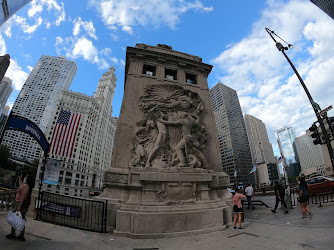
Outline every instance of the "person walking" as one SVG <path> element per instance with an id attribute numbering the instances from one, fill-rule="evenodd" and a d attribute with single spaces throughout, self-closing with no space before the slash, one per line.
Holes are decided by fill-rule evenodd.
<path id="1" fill-rule="evenodd" d="M 299 180 L 298 197 L 297 199 L 300 204 L 302 211 L 303 216 L 302 219 L 306 219 L 306 210 L 309 214 L 310 219 L 313 215 L 313 214 L 310 210 L 307 204 L 309 200 L 309 193 L 307 188 L 307 184 L 304 177 L 300 177 L 298 178 Z"/>
<path id="2" fill-rule="evenodd" d="M 248 204 L 247 210 L 248 208 L 249 210 L 251 206 L 253 211 L 255 207 L 254 206 L 251 201 L 252 198 L 254 198 L 254 190 L 251 185 L 252 184 L 248 184 L 248 185 L 245 190 L 245 194 L 247 198 Z"/>
<path id="3" fill-rule="evenodd" d="M 285 210 L 286 215 L 288 213 L 288 209 L 285 200 L 284 202 L 285 191 L 284 187 L 281 185 L 280 185 L 278 181 L 275 181 L 274 186 L 274 191 L 276 196 L 276 200 L 275 207 L 273 210 L 270 210 L 274 213 L 276 213 L 276 210 L 280 201 L 281 201 L 281 205 L 282 203 L 284 207 L 286 211 Z"/>
<path id="4" fill-rule="evenodd" d="M 237 228 L 236 226 L 237 218 L 238 220 L 239 228 L 238 228 L 239 230 L 243 230 L 244 228 L 241 227 L 242 217 L 243 210 L 242 207 L 241 199 L 247 197 L 244 195 L 240 194 L 240 189 L 236 187 L 235 190 L 235 194 L 234 194 L 232 199 L 234 215 L 234 225 L 233 230 L 236 230 Z"/>
<path id="5" fill-rule="evenodd" d="M 25 219 L 25 216 L 29 208 L 30 203 L 31 199 L 32 190 L 34 186 L 35 182 L 35 178 L 30 174 L 29 174 L 24 177 L 24 174 L 20 173 L 19 176 L 19 189 L 17 190 L 16 199 L 16 204 L 14 210 L 16 213 L 21 212 L 22 218 Z M 19 236 L 17 238 L 15 235 L 15 229 L 11 227 L 11 233 L 5 236 L 9 239 L 18 239 L 22 241 L 25 241 L 24 232 L 25 234 L 25 228 L 21 231 Z M 22 182 L 22 180 L 23 176 L 24 178 Z"/>

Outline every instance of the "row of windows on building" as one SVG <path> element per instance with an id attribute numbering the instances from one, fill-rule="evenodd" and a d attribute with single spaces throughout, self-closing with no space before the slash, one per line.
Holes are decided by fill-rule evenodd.
<path id="1" fill-rule="evenodd" d="M 143 74 L 150 76 L 156 76 L 156 66 L 150 65 L 146 65 L 146 63 L 143 67 L 142 75 Z M 171 80 L 178 80 L 177 77 L 177 70 L 176 70 L 165 68 L 165 78 Z M 197 84 L 197 79 L 196 75 L 188 73 L 186 73 L 186 82 L 192 84 Z"/>

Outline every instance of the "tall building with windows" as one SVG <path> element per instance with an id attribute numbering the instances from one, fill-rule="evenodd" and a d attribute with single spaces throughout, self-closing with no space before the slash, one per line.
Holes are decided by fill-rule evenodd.
<path id="1" fill-rule="evenodd" d="M 6 77 L 5 76 L 0 84 L 0 115 L 5 107 L 5 106 L 10 95 L 11 94 L 13 89 L 12 85 L 12 81 L 10 78 Z"/>
<path id="2" fill-rule="evenodd" d="M 99 82 L 94 96 L 89 96 L 76 92 L 64 90 L 55 114 L 52 119 L 52 123 L 50 129 L 47 134 L 47 138 L 51 143 L 49 158 L 58 160 L 61 165 L 59 178 L 57 187 L 43 183 L 43 189 L 51 192 L 80 197 L 89 197 L 90 192 L 98 192 L 103 184 L 103 176 L 105 171 L 110 167 L 114 140 L 116 129 L 116 118 L 112 116 L 112 102 L 116 86 L 115 67 L 111 67 L 101 78 Z M 73 142 L 70 150 L 66 151 L 57 150 L 57 148 L 67 147 L 59 142 L 63 138 L 60 131 L 56 132 L 63 113 L 74 115 L 77 119 L 77 123 L 74 123 L 74 130 L 68 133 L 66 141 L 69 143 L 69 141 Z M 68 126 L 72 126 L 70 118 Z M 40 172 L 41 163 L 37 171 Z"/>
<path id="3" fill-rule="evenodd" d="M 65 57 L 60 56 L 56 57 L 43 55 L 39 60 L 28 77 L 19 94 L 12 108 L 12 112 L 28 119 L 38 125 L 42 132 L 46 134 L 57 108 L 58 103 L 62 95 L 62 90 L 68 90 L 73 79 L 76 73 L 77 68 L 75 62 L 67 60 Z M 10 130 L 5 132 L 2 144 L 5 144 L 10 150 L 12 157 L 27 160 L 31 162 L 35 159 L 39 159 L 42 149 L 34 139 L 28 135 L 19 131 L 14 131 Z"/>
<path id="4" fill-rule="evenodd" d="M 264 183 L 268 184 L 269 180 L 271 181 L 278 180 L 278 174 L 276 162 L 273 152 L 272 145 L 269 140 L 265 124 L 259 119 L 253 116 L 246 114 L 244 117 L 246 129 L 250 147 L 253 165 L 257 165 L 257 180 L 258 184 Z"/>
<path id="5" fill-rule="evenodd" d="M 321 145 L 314 145 L 313 142 L 314 139 L 311 136 L 309 131 L 307 131 L 306 134 L 300 136 L 295 139 L 296 146 L 300 162 L 301 169 L 301 173 L 305 175 L 306 176 L 313 174 L 323 175 L 325 172 L 325 162 L 324 155 L 322 151 Z"/>
<path id="6" fill-rule="evenodd" d="M 334 19 L 334 2 L 331 0 L 311 0 L 311 2 L 321 9 L 328 15 L 333 19 Z"/>
<path id="7" fill-rule="evenodd" d="M 32 1 L 30 0 L 2 0 L 1 6 L 0 17 L 0 26 L 3 24 L 12 16 L 23 7 L 28 3 Z"/>
<path id="8" fill-rule="evenodd" d="M 210 94 L 215 118 L 222 161 L 224 171 L 230 176 L 231 185 L 243 184 L 244 185 L 248 183 L 255 183 L 254 175 L 249 173 L 253 167 L 250 149 L 243 117 L 238 97 L 236 91 L 229 87 L 221 83 L 217 83 L 210 91 Z"/>
<path id="9" fill-rule="evenodd" d="M 5 106 L 1 114 L 0 115 L 0 135 L 1 135 L 5 126 L 8 116 L 8 115 L 10 108 L 9 106 Z"/>
<path id="10" fill-rule="evenodd" d="M 293 131 L 291 127 L 284 127 L 275 131 L 276 137 L 278 144 L 281 156 L 283 157 L 283 164 L 286 168 L 287 173 L 288 177 L 295 177 L 299 175 L 300 171 L 300 167 L 298 155 L 295 142 L 295 136 Z"/>
<path id="11" fill-rule="evenodd" d="M 0 81 L 1 83 L 7 70 L 10 64 L 10 56 L 7 54 L 3 56 L 0 56 Z"/>

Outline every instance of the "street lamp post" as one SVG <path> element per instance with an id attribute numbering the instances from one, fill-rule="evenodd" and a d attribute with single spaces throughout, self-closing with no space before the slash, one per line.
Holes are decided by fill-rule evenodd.
<path id="1" fill-rule="evenodd" d="M 331 161 L 332 167 L 334 170 L 334 156 L 332 147 L 330 142 L 329 137 L 325 128 L 322 117 L 321 117 L 319 112 L 321 109 L 319 105 L 313 101 L 313 99 L 306 86 L 301 77 L 289 58 L 288 57 L 285 52 L 286 49 L 287 51 L 289 46 L 290 50 L 293 46 L 290 44 L 288 44 L 288 47 L 284 47 L 280 42 L 277 42 L 273 36 L 273 34 L 279 38 L 286 43 L 285 41 L 272 31 L 270 29 L 266 28 L 265 29 L 270 36 L 274 41 L 276 44 L 277 49 L 284 55 L 287 60 L 294 71 L 306 93 L 314 111 L 321 128 L 329 153 Z"/>

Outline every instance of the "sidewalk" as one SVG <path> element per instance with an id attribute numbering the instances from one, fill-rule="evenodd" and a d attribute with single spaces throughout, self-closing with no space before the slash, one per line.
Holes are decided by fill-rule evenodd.
<path id="1" fill-rule="evenodd" d="M 28 218 L 26 230 L 26 241 L 10 240 L 4 236 L 10 232 L 10 228 L 6 221 L 7 212 L 0 212 L 0 249 L 6 250 L 39 249 L 69 249 L 73 250 L 118 249 L 209 249 L 245 249 L 249 250 L 256 249 L 334 249 L 334 203 L 329 203 L 320 208 L 314 204 L 310 206 L 314 216 L 305 220 L 300 219 L 302 218 L 300 206 L 290 210 L 288 214 L 284 214 L 284 210 L 278 209 L 275 215 L 269 209 L 258 206 L 255 210 L 245 210 L 245 222 L 242 226 L 246 229 L 242 231 L 234 231 L 229 228 L 223 231 L 184 237 L 160 239 L 133 239 L 122 237 L 115 237 L 110 233 L 103 234 L 78 230 L 37 221 L 32 218 Z"/>

